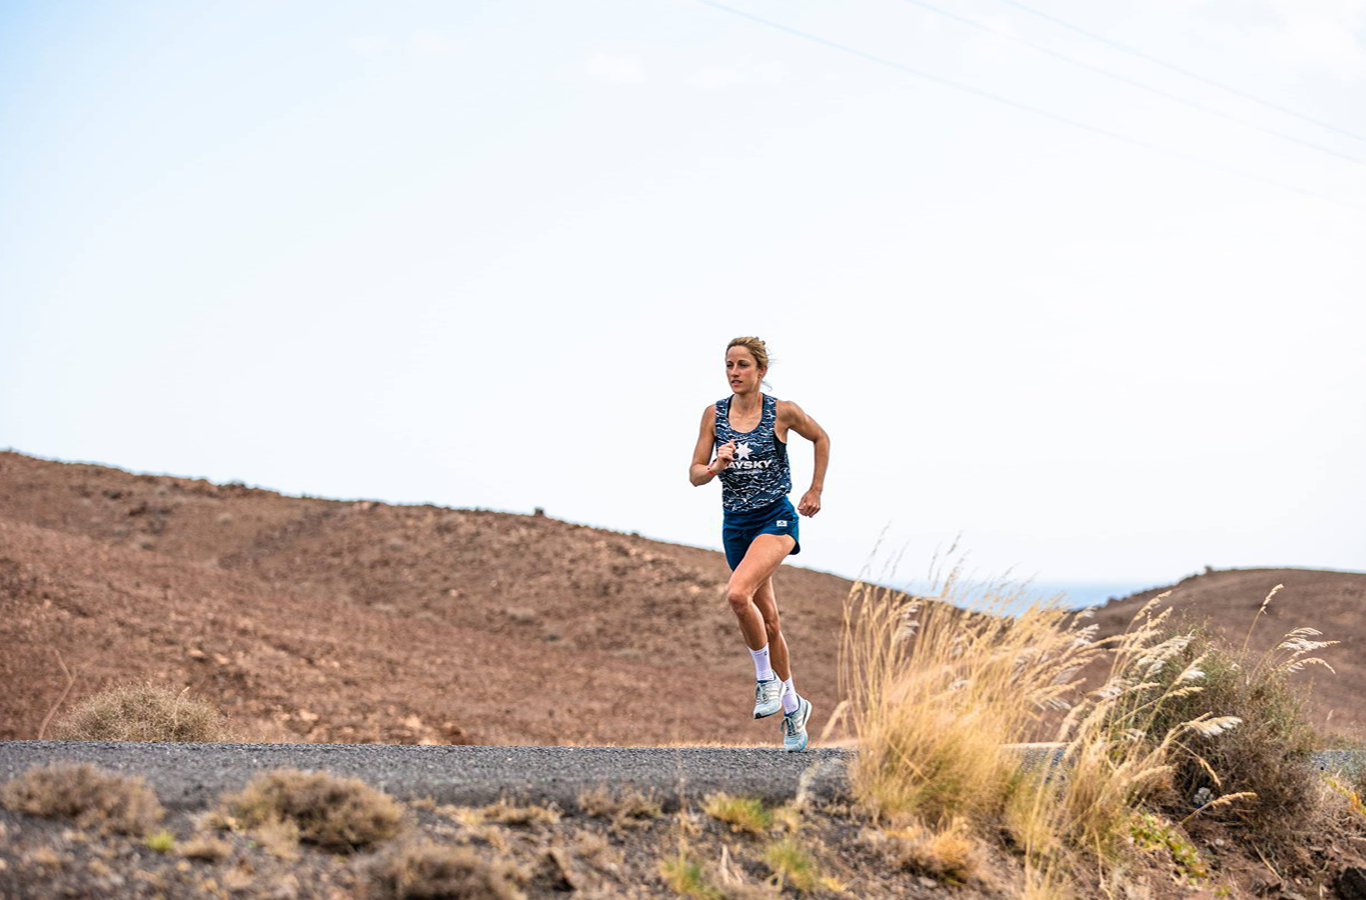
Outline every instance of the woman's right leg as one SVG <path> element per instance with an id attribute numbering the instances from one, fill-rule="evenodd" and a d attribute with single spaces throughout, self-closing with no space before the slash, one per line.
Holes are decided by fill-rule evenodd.
<path id="1" fill-rule="evenodd" d="M 755 603 L 756 596 L 770 580 L 773 574 L 795 545 L 795 539 L 788 535 L 760 534 L 754 538 L 740 563 L 733 572 L 727 588 L 727 597 L 733 611 L 736 615 L 746 642 L 751 650 L 760 650 L 768 641 L 764 617 Z"/>

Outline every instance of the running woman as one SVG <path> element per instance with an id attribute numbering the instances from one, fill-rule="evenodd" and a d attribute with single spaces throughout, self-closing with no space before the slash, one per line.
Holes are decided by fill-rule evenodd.
<path id="1" fill-rule="evenodd" d="M 783 710 L 782 733 L 786 751 L 803 751 L 809 742 L 806 727 L 813 706 L 794 689 L 787 644 L 781 632 L 772 576 L 787 555 L 799 553 L 797 513 L 813 517 L 820 509 L 830 441 L 825 431 L 796 404 L 761 393 L 760 386 L 770 363 L 764 342 L 756 337 L 736 337 L 727 346 L 725 367 L 732 394 L 705 409 L 688 477 L 694 486 L 706 484 L 719 475 L 722 483 L 723 539 L 727 561 L 732 571 L 726 594 L 756 668 L 756 700 L 753 715 L 757 720 Z M 795 432 L 814 443 L 814 473 L 812 483 L 795 510 L 786 495 L 792 490 L 787 448 L 788 432 Z"/>

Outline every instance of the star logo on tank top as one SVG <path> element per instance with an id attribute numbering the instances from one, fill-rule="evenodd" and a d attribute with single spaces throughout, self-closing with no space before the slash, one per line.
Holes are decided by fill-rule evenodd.
<path id="1" fill-rule="evenodd" d="M 753 451 L 748 443 L 739 443 L 736 448 L 735 458 L 738 460 L 744 460 L 748 458 Z"/>

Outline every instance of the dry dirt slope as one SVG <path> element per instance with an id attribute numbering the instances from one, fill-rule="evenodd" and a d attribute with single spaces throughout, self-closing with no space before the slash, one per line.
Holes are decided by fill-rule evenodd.
<path id="1" fill-rule="evenodd" d="M 248 729 L 247 738 L 300 741 L 546 744 L 700 741 L 776 744 L 776 722 L 748 720 L 752 671 L 722 593 L 728 570 L 719 554 L 533 516 L 278 496 L 272 492 L 0 452 L 0 680 L 0 738 L 31 738 L 64 685 L 54 649 L 79 675 L 69 704 L 120 679 L 151 679 L 192 687 Z M 1365 628 L 1366 574 L 1295 570 L 1233 570 L 1194 576 L 1175 586 L 1173 602 L 1209 619 L 1239 641 L 1270 587 L 1285 583 L 1254 635 L 1253 647 L 1264 648 L 1290 628 L 1312 624 L 1343 643 L 1327 652 L 1339 675 L 1315 670 L 1318 721 L 1331 731 L 1366 739 L 1366 664 L 1356 660 Z M 815 734 L 835 705 L 837 646 L 846 580 L 785 566 L 777 581 L 800 688 L 816 704 Z M 1103 606 L 1097 618 L 1107 632 L 1121 629 L 1153 590 Z"/>
<path id="2" fill-rule="evenodd" d="M 214 701 L 258 739 L 533 744 L 670 742 L 777 743 L 777 722 L 751 720 L 752 668 L 722 593 L 728 571 L 719 554 L 533 516 L 278 496 L 275 492 L 0 453 L 0 677 L 9 689 L 0 696 L 0 738 L 32 738 L 64 684 L 53 650 L 78 672 L 69 704 L 118 680 L 151 678 L 178 685 Z M 799 685 L 817 706 L 816 728 L 834 706 L 837 645 L 846 580 L 785 566 L 777 580 Z"/>

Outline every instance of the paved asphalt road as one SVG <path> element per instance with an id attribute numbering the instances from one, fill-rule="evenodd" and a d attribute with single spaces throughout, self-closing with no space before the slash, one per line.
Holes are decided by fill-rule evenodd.
<path id="1" fill-rule="evenodd" d="M 197 809 L 210 805 L 219 794 L 240 789 L 255 772 L 280 767 L 323 769 L 339 775 L 357 777 L 403 801 L 430 797 L 441 804 L 480 805 L 504 798 L 525 802 L 554 802 L 567 811 L 576 807 L 578 792 L 605 784 L 615 790 L 628 786 L 654 791 L 667 809 L 676 809 L 680 795 L 697 800 L 716 790 L 779 802 L 793 797 L 807 772 L 809 797 L 830 800 L 847 796 L 845 766 L 856 751 L 820 748 L 797 753 L 765 748 L 662 748 L 379 745 L 335 744 L 246 744 L 0 741 L 0 783 L 34 765 L 59 760 L 90 762 L 111 770 L 145 777 L 169 809 Z M 1362 769 L 1364 755 L 1350 751 L 1321 751 L 1314 756 L 1319 768 L 1337 770 Z M 1036 748 L 1023 751 L 1034 763 L 1047 757 L 1052 751 Z"/>
<path id="2" fill-rule="evenodd" d="M 846 788 L 843 764 L 851 750 L 824 749 L 793 753 L 769 748 L 662 748 L 312 744 L 262 744 L 0 741 L 0 783 L 36 764 L 59 760 L 94 763 L 109 770 L 146 777 L 167 809 L 204 808 L 223 792 L 239 790 L 255 772 L 276 768 L 323 769 L 339 775 L 357 777 L 403 801 L 430 797 L 441 804 L 480 805 L 504 798 L 526 802 L 555 802 L 567 810 L 575 808 L 578 792 L 605 784 L 615 791 L 627 785 L 654 792 L 667 809 L 676 809 L 680 795 L 698 799 L 715 790 L 754 796 L 774 802 L 792 798 L 809 769 L 808 796 L 827 799 L 843 795 Z"/>

